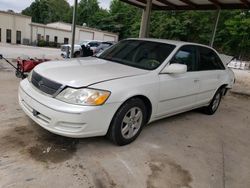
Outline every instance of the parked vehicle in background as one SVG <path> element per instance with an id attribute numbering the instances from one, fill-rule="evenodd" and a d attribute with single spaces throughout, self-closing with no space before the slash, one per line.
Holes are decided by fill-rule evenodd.
<path id="1" fill-rule="evenodd" d="M 217 52 L 212 48 L 199 44 L 157 39 L 127 39 L 120 42 L 106 50 L 97 57 L 90 57 L 74 59 L 67 61 L 60 61 L 45 63 L 38 65 L 29 76 L 29 78 L 22 81 L 19 88 L 19 102 L 24 112 L 38 124 L 49 131 L 61 135 L 71 137 L 86 137 L 107 135 L 115 144 L 122 145 L 128 144 L 135 140 L 146 124 L 173 115 L 197 108 L 202 108 L 205 113 L 211 115 L 215 113 L 219 106 L 222 97 L 228 89 L 232 88 L 234 81 L 234 74 L 228 67 L 223 64 Z"/>
<path id="2" fill-rule="evenodd" d="M 102 52 L 108 48 L 115 44 L 115 42 L 111 41 L 107 41 L 105 42 L 101 42 L 99 46 L 93 50 L 93 53 L 94 55 Z"/>
<path id="3" fill-rule="evenodd" d="M 86 40 L 74 45 L 74 57 L 84 57 L 88 55 L 90 53 L 84 53 L 87 49 L 92 51 L 93 54 L 93 50 L 94 50 L 100 45 L 102 41 L 92 40 Z M 70 58 L 71 50 L 71 45 L 69 44 L 63 44 L 65 45 L 61 45 L 61 56 L 64 58 L 68 57 L 67 56 L 67 47 L 69 50 L 69 56 Z M 82 52 L 83 48 L 85 48 L 84 51 L 84 52 L 83 51 Z"/>

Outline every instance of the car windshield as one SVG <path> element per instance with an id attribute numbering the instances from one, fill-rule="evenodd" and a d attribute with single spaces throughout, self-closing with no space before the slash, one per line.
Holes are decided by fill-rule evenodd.
<path id="1" fill-rule="evenodd" d="M 82 41 L 77 44 L 81 45 L 85 45 L 90 42 L 88 41 Z"/>
<path id="2" fill-rule="evenodd" d="M 97 56 L 99 58 L 119 63 L 130 66 L 148 70 L 153 70 L 160 66 L 173 50 L 176 47 L 173 45 L 164 43 L 148 41 L 138 40 L 123 40 L 115 45 L 104 51 L 104 52 Z"/>

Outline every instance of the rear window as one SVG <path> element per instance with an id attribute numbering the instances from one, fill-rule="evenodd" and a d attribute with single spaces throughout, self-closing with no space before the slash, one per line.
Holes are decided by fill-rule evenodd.
<path id="1" fill-rule="evenodd" d="M 164 61 L 171 53 L 175 47 L 174 45 L 164 43 L 148 41 L 134 40 L 125 40 L 120 42 L 103 52 L 99 57 L 100 58 L 112 61 L 118 63 L 130 66 L 148 70 L 152 70 L 155 69 L 161 65 Z"/>

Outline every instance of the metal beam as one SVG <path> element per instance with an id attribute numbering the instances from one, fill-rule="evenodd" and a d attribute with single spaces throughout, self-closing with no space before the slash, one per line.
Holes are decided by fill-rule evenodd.
<path id="1" fill-rule="evenodd" d="M 170 8 L 172 7 L 164 6 L 153 6 L 153 10 L 217 10 L 218 8 L 213 4 L 205 4 L 203 5 L 196 5 L 196 7 L 195 8 L 188 6 L 184 5 L 176 6 L 176 8 L 174 9 Z M 243 4 L 234 4 L 230 3 L 232 4 L 220 4 L 220 9 L 222 10 L 226 10 L 243 9 L 250 9 Z"/>
<path id="2" fill-rule="evenodd" d="M 138 8 L 144 9 L 146 7 L 139 4 L 135 3 L 134 3 L 130 1 L 124 0 L 119 0 L 125 3 L 129 4 Z"/>
<path id="3" fill-rule="evenodd" d="M 145 4 L 146 7 L 147 1 L 148 0 L 134 0 L 143 4 Z"/>
<path id="4" fill-rule="evenodd" d="M 212 37 L 210 42 L 210 46 L 213 47 L 214 42 L 216 34 L 217 29 L 220 16 L 221 9 L 218 9 L 216 12 L 216 19 L 214 25 L 213 32 L 212 33 Z"/>
<path id="5" fill-rule="evenodd" d="M 152 3 L 152 10 L 217 10 L 220 6 L 220 9 L 224 10 L 242 9 L 249 9 L 250 7 L 250 2 L 249 2 L 246 0 L 238 0 L 241 2 L 237 3 L 222 3 L 218 1 L 220 0 L 208 0 L 213 3 L 211 4 L 197 4 L 190 0 L 178 0 L 180 1 L 186 4 L 187 5 L 178 5 L 173 3 L 168 0 L 155 0 L 157 1 L 167 5 L 168 6 L 161 6 L 157 5 L 154 3 Z M 146 6 L 147 0 L 134 0 L 134 2 L 127 0 L 119 0 L 124 2 L 140 8 L 145 8 Z M 137 4 L 136 2 L 140 3 L 141 4 Z"/>
<path id="6" fill-rule="evenodd" d="M 72 34 L 71 49 L 71 58 L 75 57 L 74 56 L 74 51 L 75 37 L 75 31 L 76 23 L 77 9 L 77 0 L 75 0 L 74 3 L 73 15 L 72 26 L 71 31 L 72 29 Z"/>
<path id="7" fill-rule="evenodd" d="M 140 32 L 139 37 L 142 38 L 148 37 L 149 33 L 150 19 L 151 12 L 152 8 L 152 0 L 147 0 L 147 3 L 145 9 L 143 9 L 141 24 L 140 28 Z"/>
<path id="8" fill-rule="evenodd" d="M 212 3 L 213 3 L 216 8 L 220 9 L 221 7 L 221 5 L 219 1 L 217 0 L 207 0 Z"/>
<path id="9" fill-rule="evenodd" d="M 177 8 L 176 7 L 176 4 L 174 4 L 166 0 L 157 0 L 157 1 L 170 7 L 173 9 Z"/>
<path id="10" fill-rule="evenodd" d="M 189 0 L 179 0 L 182 2 L 193 8 L 194 8 L 198 5 Z"/>
<path id="11" fill-rule="evenodd" d="M 248 9 L 250 6 L 250 2 L 246 0 L 240 0 Z"/>

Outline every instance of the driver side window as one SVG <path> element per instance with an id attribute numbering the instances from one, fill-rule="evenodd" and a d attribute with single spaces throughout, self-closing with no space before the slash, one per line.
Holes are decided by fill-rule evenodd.
<path id="1" fill-rule="evenodd" d="M 171 64 L 175 63 L 179 64 L 183 64 L 187 65 L 187 70 L 188 72 L 195 71 L 196 61 L 197 58 L 196 53 L 196 48 L 195 46 L 187 45 L 182 47 L 181 47 L 177 53 L 175 55 L 170 62 Z"/>

